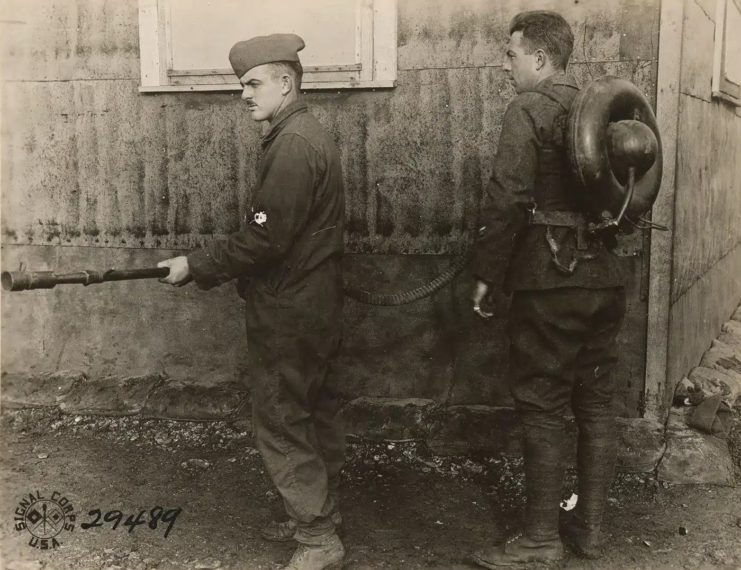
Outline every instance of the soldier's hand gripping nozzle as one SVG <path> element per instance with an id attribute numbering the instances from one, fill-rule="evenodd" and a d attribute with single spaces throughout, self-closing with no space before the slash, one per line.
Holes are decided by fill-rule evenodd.
<path id="1" fill-rule="evenodd" d="M 9 272 L 5 271 L 1 273 L 2 288 L 7 291 L 19 291 L 37 289 L 49 289 L 61 284 L 81 284 L 85 286 L 102 282 L 160 278 L 166 277 L 169 273 L 169 269 L 165 267 L 151 267 L 146 268 L 119 270 L 112 269 L 100 271 L 87 270 L 70 273 L 57 273 L 50 271 L 29 272 L 25 271 Z"/>

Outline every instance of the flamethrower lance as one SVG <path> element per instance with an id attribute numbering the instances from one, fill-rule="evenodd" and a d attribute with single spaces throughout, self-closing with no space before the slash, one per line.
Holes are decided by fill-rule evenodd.
<path id="1" fill-rule="evenodd" d="M 147 268 L 116 270 L 112 269 L 101 271 L 86 270 L 72 273 L 57 273 L 50 271 L 4 271 L 1 275 L 3 289 L 7 291 L 21 291 L 39 289 L 50 289 L 63 284 L 80 284 L 86 286 L 111 281 L 163 278 L 169 274 L 169 269 L 165 267 L 151 267 Z M 386 294 L 379 294 L 348 285 L 345 286 L 345 295 L 365 304 L 388 306 L 394 306 L 410 303 L 428 296 L 446 285 L 463 270 L 467 263 L 467 257 L 461 256 L 453 261 L 451 265 L 433 280 L 419 287 L 398 293 Z"/>
<path id="2" fill-rule="evenodd" d="M 151 268 L 130 269 L 120 270 L 112 269 L 101 271 L 86 270 L 72 273 L 57 273 L 50 271 L 38 271 L 34 272 L 20 271 L 11 272 L 5 271 L 0 276 L 3 289 L 9 291 L 20 291 L 36 289 L 49 289 L 62 284 L 81 284 L 85 286 L 104 282 L 158 278 L 165 278 L 169 273 L 169 268 L 163 267 L 149 267 Z"/>

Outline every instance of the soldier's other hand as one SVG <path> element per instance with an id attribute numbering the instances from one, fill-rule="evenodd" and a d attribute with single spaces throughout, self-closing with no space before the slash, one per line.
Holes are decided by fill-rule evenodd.
<path id="1" fill-rule="evenodd" d="M 193 279 L 189 268 L 188 261 L 186 256 L 179 256 L 162 261 L 157 264 L 157 267 L 168 267 L 170 271 L 167 277 L 159 279 L 160 282 L 170 284 L 174 286 L 182 286 L 188 283 Z"/>
<path id="2" fill-rule="evenodd" d="M 493 313 L 485 311 L 480 307 L 487 297 L 490 289 L 489 284 L 481 280 L 477 280 L 472 294 L 473 310 L 478 316 L 484 319 L 488 319 L 493 316 Z"/>

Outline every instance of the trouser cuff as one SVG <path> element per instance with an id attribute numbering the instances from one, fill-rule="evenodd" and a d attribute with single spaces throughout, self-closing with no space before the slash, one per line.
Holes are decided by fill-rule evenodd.
<path id="1" fill-rule="evenodd" d="M 335 525 L 330 516 L 325 517 L 319 517 L 308 523 L 303 523 L 299 522 L 294 538 L 297 542 L 312 546 L 318 546 L 326 544 L 335 533 Z"/>

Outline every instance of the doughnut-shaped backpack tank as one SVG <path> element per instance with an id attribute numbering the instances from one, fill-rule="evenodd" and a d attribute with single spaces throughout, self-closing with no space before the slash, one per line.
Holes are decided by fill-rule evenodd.
<path id="1" fill-rule="evenodd" d="M 662 173 L 662 152 L 660 136 L 653 111 L 646 98 L 634 84 L 621 78 L 606 76 L 592 82 L 579 92 L 572 105 L 568 118 L 567 143 L 572 168 L 581 185 L 592 216 L 605 220 L 610 218 L 618 223 L 624 215 L 635 220 L 651 209 L 659 191 Z"/>

